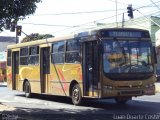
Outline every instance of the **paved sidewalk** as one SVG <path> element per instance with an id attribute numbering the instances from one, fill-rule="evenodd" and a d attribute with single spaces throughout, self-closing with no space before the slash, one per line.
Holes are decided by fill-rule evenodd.
<path id="1" fill-rule="evenodd" d="M 12 111 L 16 109 L 17 108 L 15 108 L 11 106 L 4 105 L 0 103 L 0 111 Z"/>

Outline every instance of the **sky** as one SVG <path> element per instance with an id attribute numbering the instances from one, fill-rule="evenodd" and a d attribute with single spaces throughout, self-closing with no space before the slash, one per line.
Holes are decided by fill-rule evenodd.
<path id="1" fill-rule="evenodd" d="M 109 24 L 110 23 L 121 22 L 122 20 L 123 12 L 125 21 L 130 20 L 127 14 L 127 5 L 132 4 L 133 9 L 135 9 L 134 13 L 134 18 L 144 17 L 148 15 L 159 16 L 160 14 L 160 0 L 46 0 L 42 0 L 42 2 L 37 4 L 37 8 L 35 14 L 27 16 L 23 21 L 18 21 L 18 25 L 22 25 L 22 31 L 28 35 L 32 33 L 47 34 L 51 34 L 54 36 L 61 36 L 69 34 L 73 34 L 77 32 L 85 31 L 90 29 L 94 29 L 97 27 L 97 23 Z M 4 30 L 0 35 L 1 36 L 15 36 L 15 33 L 11 33 L 10 31 L 6 30 Z M 20 38 L 20 40 L 24 38 L 26 34 L 22 34 Z M 112 26 L 115 27 L 117 26 Z"/>

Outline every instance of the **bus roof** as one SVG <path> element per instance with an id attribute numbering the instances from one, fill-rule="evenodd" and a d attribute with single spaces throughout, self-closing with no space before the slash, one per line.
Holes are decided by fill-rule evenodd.
<path id="1" fill-rule="evenodd" d="M 28 46 L 37 45 L 42 44 L 46 44 L 56 41 L 67 40 L 68 39 L 72 39 L 75 37 L 72 35 L 68 36 L 60 37 L 56 37 L 50 38 L 38 40 L 27 42 L 16 44 L 8 45 L 7 48 L 8 49 L 16 48 Z"/>
<path id="2" fill-rule="evenodd" d="M 60 37 L 46 38 L 48 39 L 37 40 L 29 42 L 20 43 L 18 44 L 9 45 L 8 44 L 7 49 L 19 48 L 22 47 L 35 45 L 44 44 L 52 43 L 52 42 L 65 40 L 72 39 L 78 37 L 85 37 L 99 34 L 101 36 L 100 34 L 104 31 L 115 31 L 113 30 L 120 31 L 122 30 L 127 31 L 138 31 L 136 30 L 150 33 L 146 30 L 134 28 L 102 28 L 104 29 L 90 30 L 92 31 L 81 32 L 74 35 L 72 35 Z"/>

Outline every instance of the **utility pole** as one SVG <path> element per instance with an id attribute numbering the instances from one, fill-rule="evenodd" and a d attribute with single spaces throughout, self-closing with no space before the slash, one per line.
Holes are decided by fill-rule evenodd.
<path id="1" fill-rule="evenodd" d="M 122 21 L 122 28 L 124 28 L 124 22 L 125 22 L 124 18 L 124 14 L 123 12 Z"/>
<path id="2" fill-rule="evenodd" d="M 118 27 L 118 23 L 117 16 L 117 0 L 115 0 L 116 4 L 115 2 L 116 6 L 116 27 Z"/>

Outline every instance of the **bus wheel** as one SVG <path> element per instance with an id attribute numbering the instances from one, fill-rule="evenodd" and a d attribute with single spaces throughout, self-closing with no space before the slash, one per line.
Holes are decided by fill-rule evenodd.
<path id="1" fill-rule="evenodd" d="M 31 97 L 31 88 L 29 82 L 25 82 L 24 89 L 25 95 L 27 98 Z"/>
<path id="2" fill-rule="evenodd" d="M 74 105 L 80 105 L 82 102 L 82 96 L 80 86 L 77 84 L 76 83 L 72 89 L 72 94 L 71 98 L 72 96 L 72 101 Z"/>
<path id="3" fill-rule="evenodd" d="M 115 98 L 115 101 L 119 104 L 125 104 L 130 100 L 132 99 L 130 98 Z"/>

